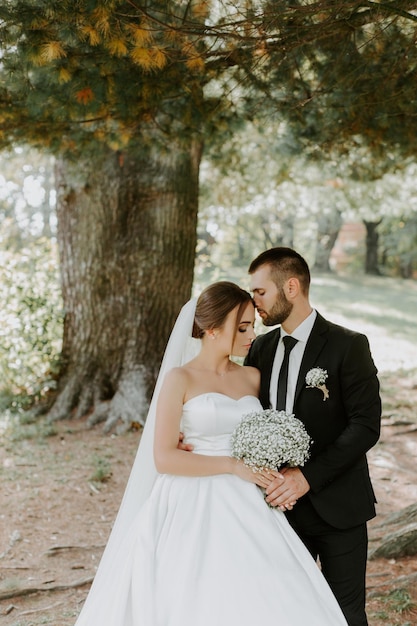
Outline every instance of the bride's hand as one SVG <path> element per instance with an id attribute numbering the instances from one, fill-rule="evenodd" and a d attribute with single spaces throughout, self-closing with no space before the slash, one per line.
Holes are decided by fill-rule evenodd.
<path id="1" fill-rule="evenodd" d="M 233 473 L 240 478 L 249 482 L 256 484 L 261 487 L 266 488 L 270 483 L 273 478 L 268 472 L 267 470 L 262 470 L 258 472 L 249 467 L 239 460 L 234 460 L 233 469 Z"/>

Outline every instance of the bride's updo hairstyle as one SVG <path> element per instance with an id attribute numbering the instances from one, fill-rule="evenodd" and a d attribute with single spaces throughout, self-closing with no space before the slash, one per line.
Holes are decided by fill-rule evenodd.
<path id="1" fill-rule="evenodd" d="M 207 330 L 222 328 L 229 313 L 237 307 L 239 307 L 236 319 L 236 331 L 237 329 L 243 312 L 249 302 L 253 302 L 251 295 L 234 283 L 227 281 L 220 281 L 210 285 L 204 289 L 197 300 L 192 337 L 201 339 Z"/>

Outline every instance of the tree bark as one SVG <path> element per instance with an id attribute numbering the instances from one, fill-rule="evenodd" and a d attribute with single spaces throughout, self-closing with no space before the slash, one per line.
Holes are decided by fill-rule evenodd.
<path id="1" fill-rule="evenodd" d="M 363 222 L 366 228 L 366 249 L 365 272 L 366 274 L 375 275 L 380 275 L 380 272 L 378 262 L 378 254 L 379 238 L 378 227 L 382 220 L 374 222 L 363 220 Z"/>
<path id="2" fill-rule="evenodd" d="M 177 143 L 171 142 L 165 150 L 140 150 L 132 148 L 125 152 L 116 152 L 102 146 L 93 158 L 85 157 L 75 162 L 66 157 L 58 158 L 56 165 L 58 233 L 65 318 L 62 357 L 63 366 L 56 397 L 48 415 L 52 419 L 68 418 L 71 414 L 80 417 L 89 414 L 89 424 L 105 420 L 105 431 L 110 430 L 120 419 L 123 428 L 134 422 L 143 423 L 167 339 L 180 309 L 191 293 L 195 255 L 198 200 L 198 176 L 202 145 L 199 140 L 190 138 Z"/>
<path id="3" fill-rule="evenodd" d="M 335 209 L 332 213 L 325 213 L 319 216 L 317 223 L 316 249 L 315 262 L 313 267 L 313 271 L 324 272 L 331 272 L 330 261 L 330 256 L 343 223 L 341 212 Z"/>

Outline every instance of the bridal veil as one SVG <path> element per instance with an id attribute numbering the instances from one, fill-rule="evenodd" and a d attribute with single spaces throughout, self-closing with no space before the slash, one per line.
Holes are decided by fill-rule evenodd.
<path id="1" fill-rule="evenodd" d="M 157 475 L 153 457 L 153 450 L 156 407 L 160 389 L 166 373 L 173 368 L 184 364 L 198 354 L 201 342 L 197 339 L 192 339 L 192 332 L 196 306 L 196 298 L 184 305 L 177 319 L 168 342 L 155 387 L 141 439 L 122 502 L 90 591 L 75 626 L 97 626 L 97 613 L 103 614 L 107 603 L 110 614 L 112 610 L 111 603 L 120 573 L 117 565 L 124 562 L 123 553 L 126 552 L 126 559 L 129 552 L 129 546 L 125 540 L 131 526 L 151 491 Z"/>

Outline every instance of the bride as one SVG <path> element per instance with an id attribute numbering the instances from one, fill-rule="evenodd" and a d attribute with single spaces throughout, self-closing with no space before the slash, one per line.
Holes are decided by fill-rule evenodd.
<path id="1" fill-rule="evenodd" d="M 93 584 L 75 626 L 254 626 L 268 626 L 273 622 L 283 626 L 347 626 L 342 613 L 317 565 L 288 523 L 283 512 L 267 505 L 258 486 L 266 486 L 269 481 L 267 474 L 255 473 L 230 455 L 230 435 L 245 413 L 262 410 L 258 397 L 260 380 L 258 369 L 240 366 L 229 359 L 230 355 L 246 356 L 254 336 L 255 309 L 250 295 L 235 284 L 223 281 L 207 287 L 196 302 L 192 299 L 181 311 L 167 347 L 139 448 L 121 507 Z M 178 447 L 179 432 L 184 433 L 184 442 L 193 452 Z"/>

